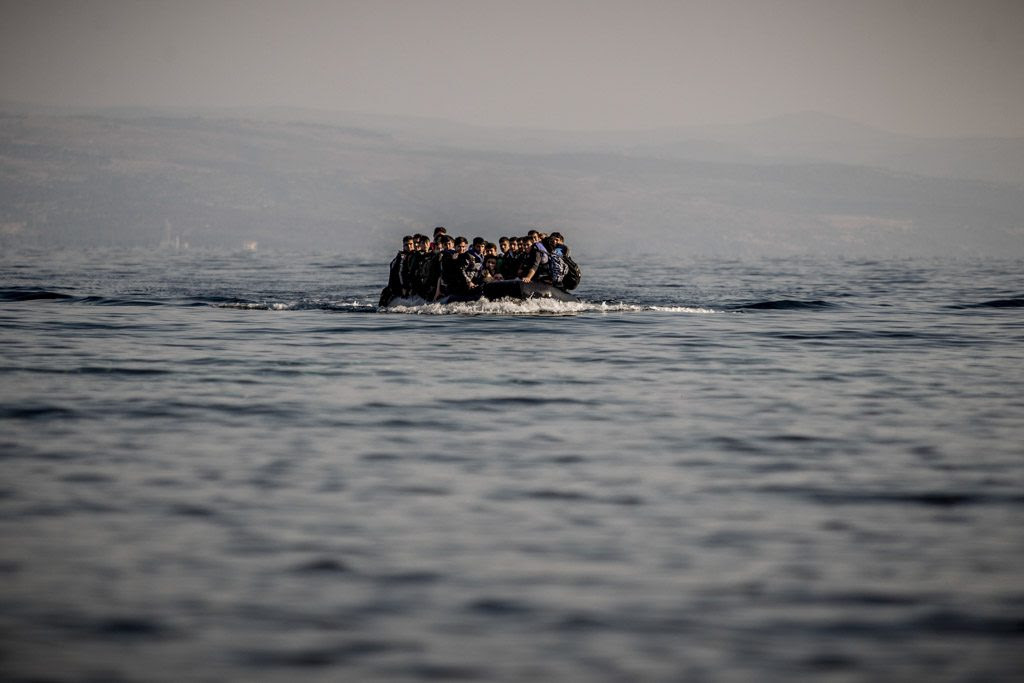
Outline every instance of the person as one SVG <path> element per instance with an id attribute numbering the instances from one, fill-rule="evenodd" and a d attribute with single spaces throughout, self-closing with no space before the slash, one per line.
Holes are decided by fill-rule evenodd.
<path id="1" fill-rule="evenodd" d="M 418 233 L 413 236 L 413 250 L 405 260 L 403 266 L 403 280 L 406 290 L 405 295 L 410 296 L 418 294 L 420 289 L 420 273 L 421 263 L 425 255 L 424 251 L 427 238 L 423 235 Z"/>
<path id="2" fill-rule="evenodd" d="M 379 305 L 383 307 L 388 305 L 393 299 L 400 297 L 404 298 L 410 295 L 405 281 L 405 277 L 407 273 L 406 264 L 414 250 L 415 244 L 412 236 L 404 236 L 403 241 L 403 249 L 399 251 L 389 265 L 389 277 L 387 286 L 382 290 Z"/>
<path id="3" fill-rule="evenodd" d="M 547 272 L 551 284 L 557 287 L 562 287 L 562 282 L 568 269 L 568 265 L 565 260 L 567 253 L 567 248 L 560 233 L 554 232 L 542 241 L 549 256 Z"/>
<path id="4" fill-rule="evenodd" d="M 476 273 L 475 259 L 468 254 L 468 240 L 464 237 L 460 236 L 455 239 L 455 250 L 446 254 L 446 258 L 441 263 L 441 277 L 444 282 L 447 295 L 463 296 L 469 294 L 479 286 L 474 281 Z"/>
<path id="5" fill-rule="evenodd" d="M 434 228 L 433 235 L 433 240 L 427 249 L 431 251 L 440 250 L 438 246 L 438 239 L 439 235 L 447 235 L 446 227 L 442 226 L 438 226 Z"/>
<path id="6" fill-rule="evenodd" d="M 550 278 L 547 267 L 550 259 L 547 249 L 539 239 L 539 234 L 536 230 L 531 230 L 527 239 L 537 238 L 529 249 L 525 265 L 525 271 L 522 276 L 522 281 L 526 283 L 530 283 L 536 278 L 540 281 L 550 281 Z"/>
<path id="7" fill-rule="evenodd" d="M 439 234 L 437 238 L 437 250 L 435 256 L 435 263 L 431 275 L 431 280 L 433 283 L 433 287 L 432 291 L 428 293 L 431 298 L 423 297 L 428 301 L 435 301 L 446 295 L 447 291 L 447 285 L 444 277 L 445 265 L 446 261 L 455 255 L 454 240 L 446 234 Z"/>
<path id="8" fill-rule="evenodd" d="M 434 246 L 434 250 L 426 252 L 426 261 L 423 267 L 422 286 L 420 296 L 426 301 L 431 302 L 439 299 L 441 288 L 441 274 L 442 252 L 443 247 L 438 245 L 442 244 L 447 245 L 448 238 L 447 234 L 439 233 L 437 237 L 438 242 Z"/>
<path id="9" fill-rule="evenodd" d="M 514 279 L 518 274 L 518 242 L 517 238 L 512 238 L 502 237 L 499 243 L 502 247 L 502 252 L 498 258 L 498 268 L 504 279 Z"/>
<path id="10" fill-rule="evenodd" d="M 390 265 L 389 286 L 394 294 L 399 296 L 406 297 L 409 295 L 409 289 L 405 277 L 407 274 L 406 264 L 409 258 L 415 249 L 415 243 L 413 237 L 408 235 L 403 238 L 403 249 L 397 253 Z"/>
<path id="11" fill-rule="evenodd" d="M 484 264 L 480 272 L 479 280 L 481 284 L 485 284 L 504 279 L 498 269 L 498 257 L 494 255 L 487 255 L 484 260 Z"/>
<path id="12" fill-rule="evenodd" d="M 479 271 L 482 267 L 486 249 L 486 240 L 479 236 L 478 236 L 473 239 L 471 248 L 467 252 L 474 261 L 474 267 L 476 271 Z"/>

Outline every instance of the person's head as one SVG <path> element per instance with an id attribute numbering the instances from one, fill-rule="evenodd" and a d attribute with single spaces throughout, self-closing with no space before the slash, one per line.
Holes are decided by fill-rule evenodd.
<path id="1" fill-rule="evenodd" d="M 552 252 L 557 245 L 555 239 L 549 236 L 542 239 L 541 243 L 547 251 Z"/>
<path id="2" fill-rule="evenodd" d="M 467 239 L 463 236 L 459 236 L 454 240 L 455 250 L 461 253 L 467 251 L 469 244 Z"/>
<path id="3" fill-rule="evenodd" d="M 485 255 L 489 255 L 498 256 L 498 248 L 496 244 L 492 243 L 487 243 L 485 246 Z"/>
<path id="4" fill-rule="evenodd" d="M 438 226 L 434 228 L 433 235 L 434 241 L 437 242 L 438 235 L 442 234 L 446 234 L 446 228 L 442 226 Z"/>
<path id="5" fill-rule="evenodd" d="M 438 250 L 444 251 L 445 250 L 449 250 L 453 248 L 453 242 L 452 238 L 445 234 L 441 234 L 436 237 L 436 243 Z"/>
<path id="6" fill-rule="evenodd" d="M 478 236 L 473 238 L 472 245 L 473 250 L 478 253 L 483 253 L 485 249 L 486 241 L 483 237 Z"/>
<path id="7" fill-rule="evenodd" d="M 424 235 L 420 234 L 416 234 L 414 237 L 415 246 L 416 250 L 421 251 L 425 251 L 429 244 L 429 239 Z"/>
<path id="8" fill-rule="evenodd" d="M 403 250 L 407 252 L 412 252 L 415 248 L 415 244 L 414 240 L 412 236 L 406 236 L 402 238 L 403 246 Z"/>
<path id="9" fill-rule="evenodd" d="M 549 237 L 556 241 L 554 242 L 559 245 L 564 244 L 564 238 L 560 232 L 552 232 Z"/>
<path id="10" fill-rule="evenodd" d="M 528 231 L 527 236 L 532 243 L 539 241 L 540 237 L 540 232 L 534 229 Z"/>
<path id="11" fill-rule="evenodd" d="M 492 272 L 497 270 L 497 260 L 496 256 L 487 256 L 484 260 L 483 267 L 487 270 Z"/>
<path id="12" fill-rule="evenodd" d="M 510 242 L 509 238 L 505 236 L 501 236 L 499 239 L 498 245 L 502 253 L 508 252 L 510 248 Z"/>

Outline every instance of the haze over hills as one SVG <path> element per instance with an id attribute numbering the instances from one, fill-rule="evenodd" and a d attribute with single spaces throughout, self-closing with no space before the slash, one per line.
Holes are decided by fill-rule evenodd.
<path id="1" fill-rule="evenodd" d="M 828 116 L 804 113 L 745 125 L 600 133 L 481 128 L 437 120 L 295 110 L 52 110 L 5 105 L 0 116 L 0 243 L 7 247 L 182 244 L 229 247 L 255 242 L 263 247 L 347 250 L 379 258 L 393 250 L 403 234 L 445 224 L 454 232 L 495 237 L 541 225 L 566 232 L 575 248 L 590 253 L 649 253 L 764 255 L 819 253 L 860 255 L 967 254 L 1024 256 L 1024 140 L 923 139 L 887 133 Z"/>

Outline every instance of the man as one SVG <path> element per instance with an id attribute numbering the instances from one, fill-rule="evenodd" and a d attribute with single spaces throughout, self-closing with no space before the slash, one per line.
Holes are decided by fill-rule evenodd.
<path id="1" fill-rule="evenodd" d="M 400 297 L 405 298 L 409 296 L 410 292 L 405 279 L 407 274 L 406 263 L 414 251 L 415 243 L 412 236 L 405 236 L 402 241 L 403 249 L 396 254 L 389 267 L 389 277 L 388 284 L 382 291 L 379 306 L 386 306 L 394 299 Z"/>
<path id="2" fill-rule="evenodd" d="M 429 243 L 429 238 L 421 233 L 413 236 L 415 250 L 407 259 L 407 273 L 404 280 L 409 290 L 409 295 L 422 295 L 427 273 L 429 254 L 427 250 Z"/>
<path id="3" fill-rule="evenodd" d="M 518 238 L 503 237 L 498 241 L 502 252 L 498 260 L 498 267 L 504 279 L 513 279 L 518 276 L 519 263 L 518 252 Z"/>
<path id="4" fill-rule="evenodd" d="M 476 260 L 468 254 L 468 240 L 464 237 L 460 236 L 455 239 L 455 251 L 448 253 L 441 263 L 441 278 L 444 283 L 448 295 L 463 296 L 469 294 L 479 286 L 474 282 L 476 273 Z"/>
<path id="5" fill-rule="evenodd" d="M 441 265 L 444 246 L 450 238 L 444 233 L 438 233 L 433 251 L 425 250 L 425 257 L 421 269 L 420 297 L 429 302 L 434 301 L 438 298 L 441 285 Z"/>
<path id="6" fill-rule="evenodd" d="M 479 271 L 482 267 L 486 249 L 486 240 L 479 236 L 478 236 L 473 239 L 471 247 L 468 252 L 469 256 L 474 260 L 474 267 L 476 271 Z"/>
<path id="7" fill-rule="evenodd" d="M 539 232 L 535 230 L 530 230 L 528 236 L 529 239 L 534 240 L 531 247 L 529 249 L 522 281 L 526 283 L 531 282 L 535 277 L 539 280 L 549 280 L 547 268 L 550 259 L 548 251 L 543 243 L 539 238 Z"/>
<path id="8" fill-rule="evenodd" d="M 550 233 L 552 234 L 541 241 L 549 256 L 547 271 L 549 281 L 555 286 L 562 288 L 563 280 L 569 267 L 565 259 L 568 252 L 568 247 L 564 245 L 564 240 L 559 232 Z"/>
<path id="9" fill-rule="evenodd" d="M 402 241 L 403 243 L 403 250 L 397 253 L 390 265 L 389 286 L 394 294 L 399 296 L 406 297 L 410 294 L 408 284 L 405 279 L 406 274 L 406 262 L 415 249 L 415 243 L 412 236 L 405 236 Z"/>
<path id="10" fill-rule="evenodd" d="M 428 249 L 431 251 L 440 251 L 440 247 L 438 245 L 438 241 L 439 235 L 443 235 L 447 236 L 447 232 L 445 226 L 438 226 L 434 228 L 433 235 L 433 240 Z"/>
<path id="11" fill-rule="evenodd" d="M 581 269 L 569 255 L 569 246 L 565 244 L 563 236 L 557 232 L 552 232 L 549 238 L 551 243 L 549 250 L 550 254 L 550 270 L 553 284 L 564 290 L 569 291 L 576 289 L 580 282 L 582 275 Z"/>

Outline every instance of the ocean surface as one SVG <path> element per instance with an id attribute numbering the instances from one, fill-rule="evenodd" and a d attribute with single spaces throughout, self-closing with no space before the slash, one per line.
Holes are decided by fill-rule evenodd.
<path id="1" fill-rule="evenodd" d="M 1022 261 L 789 259 L 587 261 L 579 303 L 375 307 L 391 254 L 359 261 L 341 254 L 97 251 L 2 253 L 0 264 L 0 679 L 7 681 L 1010 681 L 1024 676 L 1024 269 Z"/>

